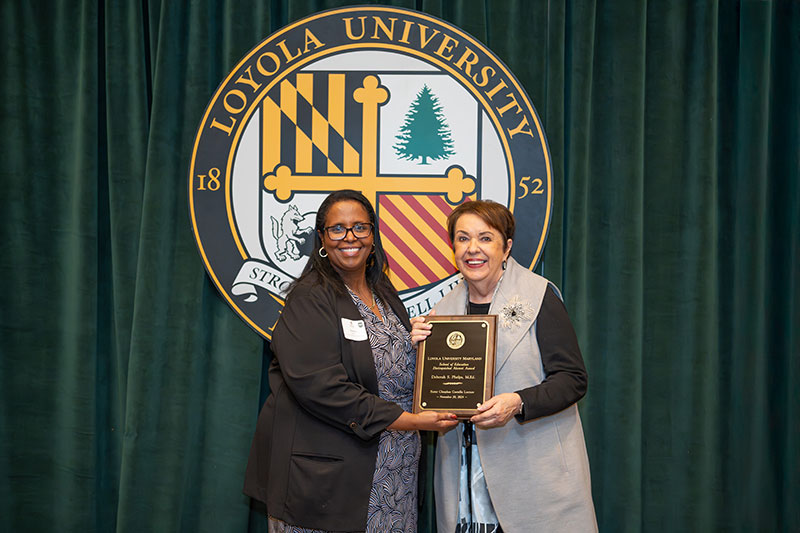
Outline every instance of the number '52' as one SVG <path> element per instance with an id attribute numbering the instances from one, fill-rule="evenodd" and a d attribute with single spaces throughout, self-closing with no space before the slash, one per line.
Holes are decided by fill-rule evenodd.
<path id="1" fill-rule="evenodd" d="M 532 179 L 528 176 L 525 176 L 520 179 L 519 186 L 523 188 L 524 192 L 517 199 L 521 199 L 528 195 L 533 194 L 544 194 L 543 184 L 543 180 L 537 177 Z M 532 187 L 530 190 L 526 183 L 529 179 Z"/>

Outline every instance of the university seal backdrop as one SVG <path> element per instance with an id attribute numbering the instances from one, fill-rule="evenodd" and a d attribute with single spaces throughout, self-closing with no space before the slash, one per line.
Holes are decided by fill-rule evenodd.
<path id="1" fill-rule="evenodd" d="M 457 204 L 474 199 L 491 199 L 507 205 L 518 221 L 512 254 L 521 264 L 534 268 L 540 257 L 547 237 L 552 203 L 552 168 L 545 135 L 533 105 L 513 74 L 489 49 L 457 27 L 423 13 L 394 7 L 362 6 L 319 12 L 277 31 L 249 52 L 221 83 L 204 112 L 193 147 L 189 178 L 190 216 L 198 248 L 210 278 L 235 312 L 260 334 L 269 340 L 291 282 L 298 277 L 312 252 L 315 211 L 329 191 L 347 188 L 361 191 L 374 205 L 393 280 L 411 316 L 425 314 L 458 280 L 445 225 L 447 216 Z"/>

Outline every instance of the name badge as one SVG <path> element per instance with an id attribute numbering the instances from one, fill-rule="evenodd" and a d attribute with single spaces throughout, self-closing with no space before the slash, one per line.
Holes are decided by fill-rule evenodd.
<path id="1" fill-rule="evenodd" d="M 364 341 L 368 339 L 365 324 L 363 320 L 353 320 L 342 318 L 341 319 L 344 335 L 346 339 L 354 341 Z"/>

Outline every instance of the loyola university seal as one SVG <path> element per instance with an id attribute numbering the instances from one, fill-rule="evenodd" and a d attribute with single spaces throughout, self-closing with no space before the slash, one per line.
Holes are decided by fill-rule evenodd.
<path id="1" fill-rule="evenodd" d="M 263 41 L 240 61 L 215 92 L 201 120 L 193 150 L 189 180 L 189 202 L 195 239 L 209 275 L 232 308 L 254 329 L 269 340 L 290 283 L 299 276 L 311 253 L 316 209 L 330 191 L 347 188 L 361 191 L 374 205 L 391 271 L 390 276 L 412 317 L 426 313 L 458 280 L 444 221 L 455 205 L 473 199 L 491 199 L 507 205 L 518 220 L 512 255 L 521 263 L 534 268 L 543 250 L 551 215 L 552 169 L 544 131 L 528 96 L 508 68 L 485 46 L 455 26 L 425 14 L 395 7 L 363 6 L 319 12 L 283 28 Z"/>

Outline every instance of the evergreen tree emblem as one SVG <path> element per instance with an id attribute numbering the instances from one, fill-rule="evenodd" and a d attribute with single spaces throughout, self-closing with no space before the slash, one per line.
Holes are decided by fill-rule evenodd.
<path id="1" fill-rule="evenodd" d="M 400 159 L 413 160 L 421 157 L 420 164 L 429 164 L 427 159 L 437 160 L 446 159 L 455 154 L 451 134 L 438 99 L 425 84 L 410 107 L 396 138 L 398 142 L 393 147 Z"/>

